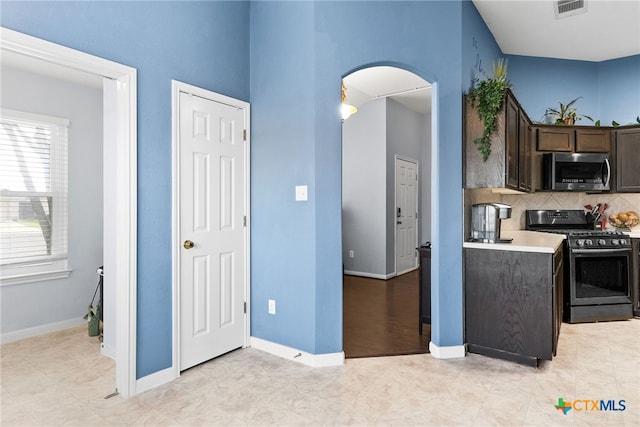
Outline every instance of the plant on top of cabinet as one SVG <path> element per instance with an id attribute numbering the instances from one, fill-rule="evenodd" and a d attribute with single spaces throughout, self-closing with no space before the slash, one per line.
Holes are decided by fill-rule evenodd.
<path id="1" fill-rule="evenodd" d="M 612 122 L 612 126 L 615 127 L 621 126 L 620 123 L 619 123 L 614 120 Z M 640 116 L 637 116 L 636 119 L 637 125 L 638 124 L 640 124 Z M 632 122 L 627 125 L 635 125 L 636 123 L 635 123 Z M 596 123 L 598 123 L 597 126 L 599 126 L 599 121 Z"/>
<path id="2" fill-rule="evenodd" d="M 482 156 L 483 161 L 486 161 L 491 151 L 491 141 L 490 136 L 495 130 L 496 116 L 503 106 L 505 90 L 512 87 L 506 76 L 507 72 L 507 63 L 504 58 L 500 58 L 497 62 L 493 64 L 493 77 L 488 78 L 478 83 L 478 79 L 474 79 L 474 86 L 468 95 L 468 99 L 471 105 L 475 107 L 477 105 L 478 116 L 483 123 L 484 129 L 482 137 L 473 140 Z"/>
<path id="3" fill-rule="evenodd" d="M 594 120 L 590 116 L 578 114 L 576 110 L 573 106 L 581 97 L 578 97 L 566 104 L 559 102 L 559 108 L 557 109 L 550 107 L 546 109 L 544 116 L 550 116 L 555 119 L 554 124 L 559 125 L 564 125 L 573 126 L 575 122 L 579 120 L 583 117 L 593 122 Z"/>

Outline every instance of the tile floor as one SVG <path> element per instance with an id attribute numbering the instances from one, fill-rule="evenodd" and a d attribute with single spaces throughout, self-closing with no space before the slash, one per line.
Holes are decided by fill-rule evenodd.
<path id="1" fill-rule="evenodd" d="M 105 401 L 104 396 L 113 391 L 114 363 L 101 355 L 96 338 L 87 337 L 86 328 L 77 328 L 0 346 L 1 412 L 0 425 L 6 426 L 200 425 L 205 426 L 314 425 L 390 425 L 413 426 L 447 425 L 564 426 L 640 426 L 640 318 L 629 321 L 573 325 L 563 324 L 557 357 L 537 369 L 472 354 L 457 360 L 438 360 L 427 354 L 391 357 L 348 359 L 343 367 L 312 368 L 252 349 L 238 350 L 185 372 L 178 380 L 129 399 L 117 397 Z M 626 400 L 626 411 L 570 411 L 565 415 L 553 407 L 561 396 L 565 400 Z"/>

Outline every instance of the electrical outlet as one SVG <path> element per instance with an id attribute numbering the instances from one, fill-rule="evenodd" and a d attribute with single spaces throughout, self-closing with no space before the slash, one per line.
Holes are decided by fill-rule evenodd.
<path id="1" fill-rule="evenodd" d="M 355 251 L 351 250 L 349 252 L 349 258 L 354 258 L 354 252 Z"/>
<path id="2" fill-rule="evenodd" d="M 295 200 L 298 201 L 307 201 L 308 199 L 308 189 L 307 185 L 301 185 L 295 187 Z"/>
<path id="3" fill-rule="evenodd" d="M 274 315 L 276 314 L 276 301 L 272 299 L 269 299 L 268 302 L 268 313 Z"/>

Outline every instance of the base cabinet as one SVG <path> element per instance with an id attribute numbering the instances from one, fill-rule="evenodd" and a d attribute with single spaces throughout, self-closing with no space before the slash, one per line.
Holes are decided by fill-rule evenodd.
<path id="1" fill-rule="evenodd" d="M 557 281 L 562 279 L 561 249 L 555 254 L 465 248 L 465 339 L 469 352 L 510 360 L 537 367 L 539 360 L 551 360 L 555 353 L 560 326 L 562 311 L 562 283 Z"/>

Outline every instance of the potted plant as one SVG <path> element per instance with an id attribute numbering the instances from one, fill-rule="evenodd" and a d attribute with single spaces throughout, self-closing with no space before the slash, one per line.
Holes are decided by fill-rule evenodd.
<path id="1" fill-rule="evenodd" d="M 578 97 L 566 104 L 559 102 L 559 108 L 557 109 L 550 107 L 546 109 L 544 116 L 551 116 L 554 120 L 554 124 L 558 125 L 562 125 L 573 126 L 575 122 L 579 120 L 583 117 L 593 122 L 594 120 L 590 116 L 577 114 L 576 109 L 572 106 L 582 97 Z"/>
<path id="2" fill-rule="evenodd" d="M 481 154 L 483 161 L 486 161 L 491 151 L 491 135 L 495 132 L 496 118 L 504 103 L 505 90 L 511 87 L 511 84 L 507 78 L 507 62 L 501 57 L 497 62 L 493 64 L 493 76 L 482 81 L 474 80 L 474 86 L 468 94 L 468 101 L 472 106 L 477 107 L 478 115 L 483 124 L 483 136 L 475 139 L 474 142 Z"/>

